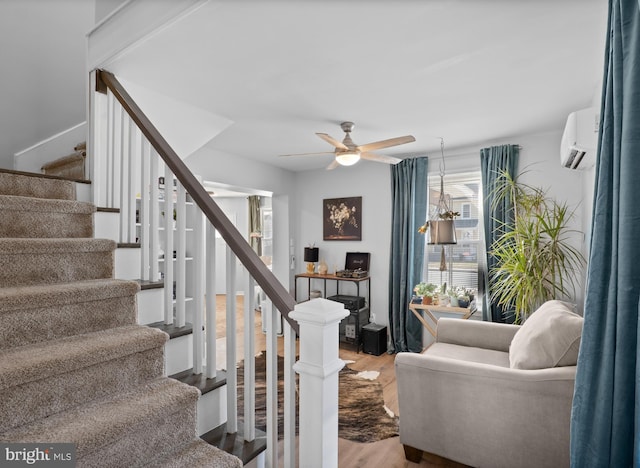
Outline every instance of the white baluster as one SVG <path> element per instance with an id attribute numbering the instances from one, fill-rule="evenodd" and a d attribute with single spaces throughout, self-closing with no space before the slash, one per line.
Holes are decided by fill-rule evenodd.
<path id="1" fill-rule="evenodd" d="M 137 151 L 138 147 L 137 143 L 139 136 L 139 132 L 133 120 L 129 119 L 128 144 L 129 163 L 128 172 L 128 179 L 127 196 L 129 220 L 128 225 L 127 242 L 132 243 L 136 243 L 136 181 L 138 162 L 138 155 Z"/>
<path id="2" fill-rule="evenodd" d="M 120 170 L 122 154 L 121 148 L 122 134 L 122 123 L 123 111 L 121 106 L 114 99 L 114 111 L 113 134 L 113 155 L 111 172 L 112 178 L 112 189 L 111 193 L 112 203 L 112 207 L 121 209 L 119 196 L 120 186 Z M 123 242 L 121 238 L 119 242 Z"/>
<path id="3" fill-rule="evenodd" d="M 91 199 L 94 205 L 104 207 L 108 206 L 105 195 L 106 169 L 107 154 L 106 150 L 108 143 L 107 135 L 109 122 L 108 109 L 108 96 L 102 93 L 95 91 L 97 83 L 97 71 L 94 70 L 90 72 L 89 86 L 91 91 L 89 94 L 90 123 L 87 145 L 86 171 L 87 176 L 91 182 Z"/>
<path id="4" fill-rule="evenodd" d="M 150 275 L 151 281 L 158 281 L 159 277 L 158 267 L 159 251 L 159 239 L 158 235 L 159 219 L 159 207 L 158 200 L 159 196 L 158 185 L 158 171 L 159 157 L 155 149 L 151 148 L 149 161 L 150 167 L 150 179 L 151 187 L 149 208 L 150 207 L 149 215 L 150 235 L 149 239 L 150 245 L 151 268 Z"/>
<path id="5" fill-rule="evenodd" d="M 226 251 L 226 360 L 227 382 L 227 432 L 232 433 L 236 433 L 238 429 L 237 414 L 237 395 L 236 344 L 236 256 L 228 245 Z"/>
<path id="6" fill-rule="evenodd" d="M 178 180 L 177 187 L 176 218 L 176 229 L 177 251 L 175 269 L 176 295 L 176 326 L 181 327 L 185 326 L 186 320 L 186 191 L 182 185 Z M 172 196 L 172 181 L 165 180 L 165 196 Z M 165 261 L 172 261 L 173 257 L 172 249 L 169 248 L 169 252 L 165 252 Z M 164 214 L 171 216 L 170 212 Z"/>
<path id="7" fill-rule="evenodd" d="M 129 126 L 128 124 L 129 118 L 127 114 L 121 110 L 119 148 L 120 151 L 118 180 L 119 188 L 118 195 L 119 193 L 120 223 L 120 242 L 128 243 L 128 232 L 129 214 L 128 210 L 129 206 L 127 194 L 128 183 L 129 153 L 128 155 L 129 145 Z"/>
<path id="8" fill-rule="evenodd" d="M 216 280 L 215 274 L 216 264 L 216 250 L 215 229 L 207 219 L 206 224 L 206 364 L 206 378 L 212 378 L 216 377 L 217 358 L 216 347 Z"/>
<path id="9" fill-rule="evenodd" d="M 204 352 L 203 331 L 204 297 L 204 239 L 204 217 L 202 211 L 195 205 L 194 222 L 193 229 L 195 246 L 193 263 L 194 273 L 193 277 L 194 287 L 193 310 L 193 374 L 201 374 L 203 371 L 203 357 Z"/>
<path id="10" fill-rule="evenodd" d="M 174 272 L 173 251 L 174 239 L 173 216 L 173 176 L 168 166 L 164 165 L 164 177 L 165 181 L 164 188 L 164 230 L 165 242 L 164 265 L 164 296 L 165 318 L 165 324 L 169 325 L 174 323 Z M 157 270 L 157 259 L 155 264 Z M 154 184 L 157 184 L 157 179 Z"/>
<path id="11" fill-rule="evenodd" d="M 284 331 L 284 467 L 293 467 L 297 466 L 296 459 L 296 435 L 295 431 L 296 413 L 296 383 L 295 374 L 293 367 L 295 363 L 296 353 L 296 331 L 285 321 L 278 318 L 283 323 Z"/>
<path id="12" fill-rule="evenodd" d="M 115 207 L 114 198 L 114 172 L 115 146 L 115 135 L 116 115 L 115 98 L 109 90 L 108 94 L 107 111 L 107 128 L 107 152 L 105 172 L 106 179 L 105 192 L 105 196 L 106 206 L 111 208 Z"/>
<path id="13" fill-rule="evenodd" d="M 150 145 L 146 138 L 142 138 L 141 143 L 141 186 L 140 211 L 139 215 L 140 223 L 141 266 L 141 280 L 150 280 L 150 269 L 154 264 L 150 259 L 150 228 L 149 224 L 150 220 L 150 161 Z"/>
<path id="14" fill-rule="evenodd" d="M 277 330 L 279 318 L 278 314 L 274 308 L 270 299 L 265 300 L 265 310 L 263 314 L 263 319 L 267 322 L 266 330 L 267 334 L 266 341 L 266 397 L 267 403 L 266 416 L 267 420 L 266 425 L 267 440 L 266 459 L 266 466 L 269 468 L 274 468 L 278 466 L 278 383 L 277 374 L 278 370 L 277 355 Z"/>
<path id="15" fill-rule="evenodd" d="M 255 303 L 254 298 L 255 286 L 255 282 L 246 269 L 244 268 L 244 319 L 244 439 L 252 442 L 255 438 Z"/>

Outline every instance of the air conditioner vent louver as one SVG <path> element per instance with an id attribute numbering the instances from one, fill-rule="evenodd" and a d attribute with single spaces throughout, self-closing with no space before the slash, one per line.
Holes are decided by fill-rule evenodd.
<path id="1" fill-rule="evenodd" d="M 564 167 L 572 169 L 577 169 L 587 152 L 574 147 L 569 150 L 567 159 L 563 162 Z"/>
<path id="2" fill-rule="evenodd" d="M 591 168 L 595 164 L 596 154 L 597 138 L 599 126 L 599 117 L 595 108 L 592 107 L 571 113 L 568 117 L 562 138 L 560 154 L 562 166 L 571 169 L 586 169 Z"/>

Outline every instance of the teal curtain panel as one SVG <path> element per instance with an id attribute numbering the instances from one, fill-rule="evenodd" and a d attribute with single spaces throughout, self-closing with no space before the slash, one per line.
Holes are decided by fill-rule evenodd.
<path id="1" fill-rule="evenodd" d="M 511 200 L 506 198 L 496 204 L 495 197 L 495 184 L 501 173 L 507 172 L 511 177 L 515 179 L 519 160 L 519 145 L 502 145 L 481 149 L 480 154 L 483 203 L 483 223 L 486 252 L 489 252 L 492 244 L 506 229 L 513 225 L 513 212 Z M 486 267 L 484 271 L 483 311 L 483 320 L 502 323 L 507 322 L 513 322 L 513 314 L 494 303 L 490 299 L 491 285 L 489 272 L 495 265 L 496 261 L 491 255 L 487 254 L 486 259 Z"/>
<path id="2" fill-rule="evenodd" d="M 422 325 L 408 308 L 413 292 L 413 287 L 421 281 L 424 258 L 424 250 L 425 240 L 424 235 L 418 233 L 418 228 L 424 223 L 427 212 L 427 180 L 428 159 L 424 157 L 406 159 L 395 165 L 390 166 L 392 197 L 392 226 L 390 256 L 389 295 L 389 329 L 391 340 L 389 352 L 401 352 L 405 351 L 420 352 L 422 348 Z"/>
<path id="3" fill-rule="evenodd" d="M 601 120 L 595 176 L 596 180 L 582 340 L 578 362 L 571 421 L 571 465 L 575 468 L 590 467 L 640 467 L 640 407 L 638 355 L 638 317 L 640 310 L 640 79 L 640 8 L 638 0 L 610 0 L 601 110 Z"/>

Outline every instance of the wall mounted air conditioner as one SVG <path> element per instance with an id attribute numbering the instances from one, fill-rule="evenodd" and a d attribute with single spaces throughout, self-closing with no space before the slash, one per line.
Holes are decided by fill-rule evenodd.
<path id="1" fill-rule="evenodd" d="M 595 163 L 597 142 L 599 125 L 599 114 L 594 106 L 592 107 L 571 113 L 568 117 L 561 142 L 561 160 L 562 166 L 572 169 L 587 169 L 593 167 Z"/>

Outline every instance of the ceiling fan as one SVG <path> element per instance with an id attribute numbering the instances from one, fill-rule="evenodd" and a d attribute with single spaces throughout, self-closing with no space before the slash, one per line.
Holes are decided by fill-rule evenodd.
<path id="1" fill-rule="evenodd" d="M 391 147 L 416 141 L 414 137 L 410 135 L 384 140 L 363 145 L 356 145 L 352 140 L 350 135 L 355 125 L 353 122 L 341 122 L 341 128 L 346 133 L 342 143 L 325 133 L 316 133 L 317 136 L 335 147 L 334 152 L 323 152 L 283 155 L 285 157 L 324 154 L 335 154 L 335 158 L 326 169 L 329 170 L 335 169 L 338 165 L 349 166 L 355 164 L 362 159 L 391 164 L 398 164 L 402 159 L 373 153 L 370 151 Z"/>

